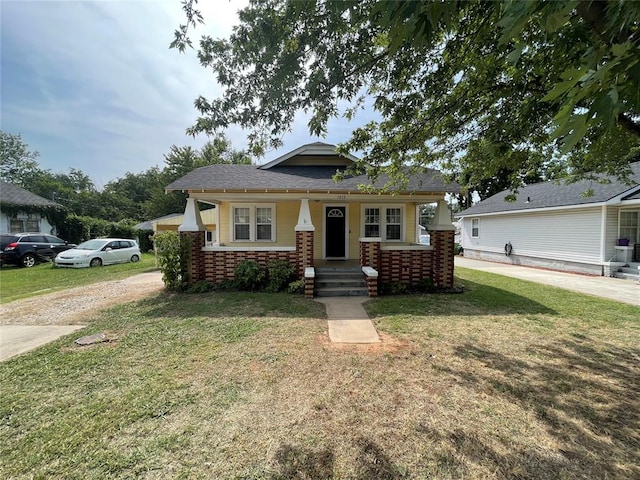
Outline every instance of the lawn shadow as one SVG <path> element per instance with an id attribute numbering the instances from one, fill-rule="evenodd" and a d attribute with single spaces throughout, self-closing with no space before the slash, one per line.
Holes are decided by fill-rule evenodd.
<path id="1" fill-rule="evenodd" d="M 591 478 L 640 478 L 640 348 L 621 348 L 599 340 L 575 337 L 558 341 L 548 345 L 533 345 L 527 350 L 532 359 L 529 363 L 470 343 L 456 348 L 455 355 L 470 362 L 478 362 L 484 367 L 461 371 L 448 367 L 442 369 L 477 391 L 482 391 L 492 396 L 502 397 L 528 411 L 532 411 L 559 445 L 557 456 L 546 454 L 534 445 L 529 448 L 511 451 L 506 455 L 498 452 L 461 431 L 454 432 L 452 442 L 459 453 L 472 462 L 482 463 L 491 462 L 500 471 L 509 465 L 509 471 L 501 471 L 506 478 L 558 478 L 562 477 Z"/>
<path id="2" fill-rule="evenodd" d="M 164 292 L 140 301 L 139 305 L 147 310 L 146 316 L 155 317 L 187 318 L 196 317 L 223 318 L 273 317 L 278 318 L 326 318 L 325 307 L 300 295 L 294 295 L 283 293 L 216 292 L 193 294 L 180 294 Z"/>
<path id="3" fill-rule="evenodd" d="M 530 298 L 496 287 L 471 281 L 465 280 L 463 293 L 445 294 L 441 293 L 381 296 L 374 300 L 367 303 L 366 307 L 371 316 L 398 315 L 450 315 L 463 316 L 524 314 L 531 315 L 539 314 L 552 315 L 558 314 L 558 312 L 544 304 Z"/>
<path id="4" fill-rule="evenodd" d="M 274 457 L 277 472 L 272 475 L 271 480 L 331 479 L 336 478 L 334 472 L 335 454 L 332 448 L 315 449 L 295 447 L 284 443 L 278 450 Z M 354 468 L 357 473 L 354 480 L 400 480 L 406 477 L 384 452 L 381 447 L 371 440 L 361 437 L 355 438 L 356 456 Z"/>

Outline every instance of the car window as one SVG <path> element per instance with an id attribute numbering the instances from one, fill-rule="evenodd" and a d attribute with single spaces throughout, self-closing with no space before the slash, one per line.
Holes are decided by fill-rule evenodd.
<path id="1" fill-rule="evenodd" d="M 42 235 L 29 235 L 23 237 L 18 241 L 21 243 L 47 243 Z"/>
<path id="2" fill-rule="evenodd" d="M 120 244 L 121 244 L 121 248 L 131 248 L 133 246 L 131 241 L 121 241 Z"/>
<path id="3" fill-rule="evenodd" d="M 59 244 L 60 243 L 64 243 L 64 241 L 58 238 L 53 236 L 49 236 L 45 235 L 44 237 L 48 243 L 55 243 Z"/>
<path id="4" fill-rule="evenodd" d="M 118 242 L 116 241 L 111 241 L 113 242 L 109 242 L 106 246 L 106 248 L 117 249 L 119 248 Z"/>

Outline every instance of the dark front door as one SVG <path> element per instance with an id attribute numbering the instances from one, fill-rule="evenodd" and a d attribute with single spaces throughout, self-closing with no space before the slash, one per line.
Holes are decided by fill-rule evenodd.
<path id="1" fill-rule="evenodd" d="M 326 258 L 345 258 L 345 244 L 346 222 L 346 207 L 325 206 L 326 227 L 325 232 L 326 254 Z"/>

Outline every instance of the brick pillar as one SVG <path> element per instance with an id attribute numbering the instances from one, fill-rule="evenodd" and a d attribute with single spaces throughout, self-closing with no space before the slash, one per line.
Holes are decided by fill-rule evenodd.
<path id="1" fill-rule="evenodd" d="M 443 287 L 453 287 L 454 255 L 454 240 L 455 230 L 430 230 L 431 240 L 431 244 L 434 248 L 432 266 L 433 270 L 433 274 L 432 278 L 437 285 Z"/>
<path id="2" fill-rule="evenodd" d="M 360 240 L 360 266 L 368 266 L 373 268 L 379 271 L 381 263 L 381 256 L 380 252 L 381 242 L 380 240 L 370 241 L 364 241 Z"/>
<path id="3" fill-rule="evenodd" d="M 303 277 L 305 268 L 314 266 L 314 259 L 313 255 L 314 249 L 314 231 L 296 231 L 296 251 L 298 259 L 297 264 L 297 275 L 300 279 Z"/>
<path id="4" fill-rule="evenodd" d="M 377 297 L 378 295 L 378 277 L 374 277 L 366 276 L 366 284 L 369 298 L 370 297 Z"/>
<path id="5" fill-rule="evenodd" d="M 188 276 L 188 280 L 190 284 L 200 281 L 205 280 L 205 268 L 204 253 L 202 250 L 205 240 L 205 232 L 201 231 L 180 232 L 180 238 L 191 242 L 190 249 L 190 258 L 186 266 L 186 271 L 184 271 Z"/>

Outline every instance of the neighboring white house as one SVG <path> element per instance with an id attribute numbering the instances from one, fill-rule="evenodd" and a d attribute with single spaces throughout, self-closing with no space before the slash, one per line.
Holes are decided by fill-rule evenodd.
<path id="1" fill-rule="evenodd" d="M 60 205 L 14 185 L 0 180 L 0 233 L 41 232 L 48 234 L 56 234 L 55 230 L 46 217 L 45 212 L 51 209 L 64 208 Z"/>
<path id="2" fill-rule="evenodd" d="M 550 182 L 539 183 L 521 188 L 514 203 L 504 199 L 511 192 L 505 191 L 495 195 L 457 214 L 461 224 L 461 241 L 465 257 L 597 275 L 612 275 L 620 267 L 627 265 L 637 270 L 640 260 L 640 161 L 632 164 L 631 186 L 613 177 L 602 177 L 610 183 L 601 183 L 587 180 L 569 184 Z M 584 195 L 589 189 L 593 195 Z"/>

